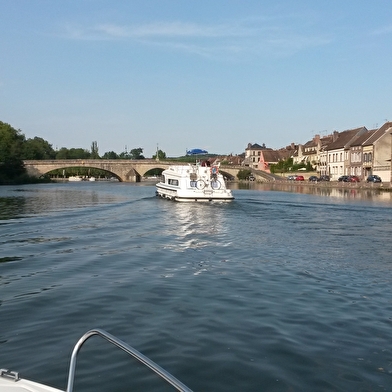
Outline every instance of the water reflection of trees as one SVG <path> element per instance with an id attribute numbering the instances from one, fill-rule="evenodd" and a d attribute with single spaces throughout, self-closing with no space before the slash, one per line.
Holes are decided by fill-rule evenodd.
<path id="1" fill-rule="evenodd" d="M 0 220 L 8 220 L 14 218 L 19 215 L 20 215 L 21 211 L 24 211 L 25 205 L 25 198 L 23 197 L 0 197 Z"/>
<path id="2" fill-rule="evenodd" d="M 100 204 L 112 203 L 122 199 L 122 197 L 104 193 L 99 193 L 99 191 L 85 187 L 82 189 L 77 189 L 58 187 L 51 185 L 50 188 L 36 188 L 32 187 L 26 188 L 14 189 L 8 192 L 6 196 L 0 196 L 0 220 L 5 220 L 12 219 L 27 215 L 47 213 L 51 211 L 57 211 L 78 208 Z"/>

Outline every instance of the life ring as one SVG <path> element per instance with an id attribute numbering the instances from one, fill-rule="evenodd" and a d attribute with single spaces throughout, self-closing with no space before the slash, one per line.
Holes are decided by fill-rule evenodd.
<path id="1" fill-rule="evenodd" d="M 219 168 L 216 166 L 212 166 L 211 169 L 211 174 L 212 174 L 214 175 L 219 173 Z"/>

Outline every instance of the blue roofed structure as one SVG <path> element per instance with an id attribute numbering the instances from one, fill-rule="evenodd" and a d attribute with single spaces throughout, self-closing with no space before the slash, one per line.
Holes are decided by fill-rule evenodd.
<path id="1" fill-rule="evenodd" d="M 188 151 L 187 149 L 186 155 L 201 155 L 208 154 L 208 151 L 201 149 L 196 149 L 198 148 L 190 150 Z"/>

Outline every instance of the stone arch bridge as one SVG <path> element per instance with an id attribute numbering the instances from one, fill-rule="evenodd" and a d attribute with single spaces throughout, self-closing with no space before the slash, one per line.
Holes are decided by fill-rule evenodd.
<path id="1" fill-rule="evenodd" d="M 153 169 L 166 169 L 172 165 L 185 164 L 177 161 L 159 161 L 152 159 L 133 160 L 125 159 L 108 160 L 102 159 L 76 159 L 74 160 L 68 159 L 66 160 L 25 160 L 24 164 L 28 174 L 35 177 L 40 177 L 56 169 L 63 169 L 77 167 L 94 168 L 103 170 L 108 172 L 122 182 L 140 182 L 143 176 L 149 171 Z M 250 169 L 258 181 L 273 181 L 279 177 L 259 170 L 251 169 L 247 167 L 228 165 L 221 165 L 220 171 L 224 176 L 236 178 L 239 170 Z"/>

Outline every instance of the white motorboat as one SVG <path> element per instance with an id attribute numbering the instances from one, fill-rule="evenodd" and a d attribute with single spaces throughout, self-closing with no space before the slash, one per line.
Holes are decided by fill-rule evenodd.
<path id="1" fill-rule="evenodd" d="M 107 332 L 100 329 L 94 329 L 85 333 L 79 340 L 75 346 L 72 353 L 71 358 L 66 392 L 72 392 L 73 390 L 74 380 L 76 368 L 76 358 L 79 351 L 84 342 L 92 336 L 98 335 L 119 348 L 149 368 L 163 379 L 174 387 L 177 391 L 192 392 L 188 387 L 154 362 L 130 346 Z M 0 369 L 0 392 L 63 392 L 65 391 L 36 382 L 27 380 L 19 377 L 19 373 L 5 369 Z"/>
<path id="2" fill-rule="evenodd" d="M 80 176 L 70 176 L 69 178 L 68 176 L 68 181 L 74 182 L 78 182 L 83 180 L 84 179 Z"/>
<path id="3" fill-rule="evenodd" d="M 171 166 L 162 172 L 162 180 L 156 184 L 156 195 L 164 198 L 176 201 L 229 201 L 234 199 L 231 190 L 227 189 L 224 177 L 219 170 L 219 165 L 209 166 L 207 162 L 198 162 L 193 165 L 177 165 Z"/>

